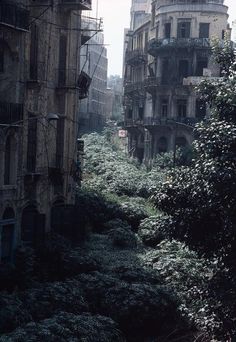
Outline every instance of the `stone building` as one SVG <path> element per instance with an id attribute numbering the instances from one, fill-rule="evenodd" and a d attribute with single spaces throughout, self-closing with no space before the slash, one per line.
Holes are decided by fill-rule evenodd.
<path id="1" fill-rule="evenodd" d="M 120 121 L 122 120 L 123 110 L 123 79 L 118 75 L 111 75 L 110 77 L 109 75 L 107 82 L 106 102 L 105 109 L 106 107 L 105 113 L 106 111 L 106 120 L 113 119 L 111 120 Z"/>
<path id="2" fill-rule="evenodd" d="M 91 0 L 58 0 L 54 1 L 28 0 L 11 1 L 5 0 L 0 3 L 0 166 L 0 261 L 10 261 L 13 257 L 15 247 L 21 243 L 32 245 L 43 241 L 46 233 L 52 229 L 57 230 L 65 227 L 75 200 L 76 163 L 77 115 L 78 110 L 80 61 L 79 52 L 81 37 L 81 11 L 91 9 Z"/>
<path id="3" fill-rule="evenodd" d="M 203 78 L 220 76 L 220 70 L 213 62 L 211 52 L 211 38 L 215 37 L 223 41 L 228 27 L 227 21 L 228 17 L 227 10 L 223 0 L 157 0 L 152 2 L 152 8 L 148 18 L 147 15 L 141 24 L 129 33 L 129 43 L 126 51 L 124 92 L 125 98 L 125 127 L 129 133 L 129 151 L 142 162 L 149 162 L 159 153 L 168 151 L 191 144 L 193 137 L 193 125 L 198 121 L 203 119 L 207 113 L 207 108 L 196 95 L 194 88 Z"/>
<path id="4" fill-rule="evenodd" d="M 101 30 L 101 25 L 97 20 L 84 17 L 82 21 L 83 28 L 91 31 L 87 31 L 87 41 L 82 45 L 80 57 L 81 71 L 89 77 L 90 81 L 87 98 L 80 100 L 79 111 L 79 136 L 85 133 L 102 130 L 105 124 L 106 118 L 106 100 L 107 78 L 108 59 L 107 58 L 107 50 L 104 44 L 104 36 Z"/>

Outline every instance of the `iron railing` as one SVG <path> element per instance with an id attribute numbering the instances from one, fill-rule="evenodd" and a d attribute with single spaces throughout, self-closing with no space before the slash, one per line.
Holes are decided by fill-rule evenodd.
<path id="1" fill-rule="evenodd" d="M 11 3 L 7 2 L 4 2 L 0 3 L 0 25 L 4 25 L 8 26 L 13 27 L 18 30 L 29 30 L 29 11 L 24 8 L 23 8 L 18 5 Z"/>
<path id="2" fill-rule="evenodd" d="M 83 10 L 91 10 L 92 8 L 92 0 L 60 0 L 60 4 L 64 6 L 68 6 L 74 9 Z"/>
<path id="3" fill-rule="evenodd" d="M 0 124 L 7 125 L 17 123 L 23 120 L 23 104 L 10 103 L 6 102 L 0 102 Z"/>
<path id="4" fill-rule="evenodd" d="M 147 117 L 149 118 L 144 118 L 143 122 L 144 126 L 169 125 L 183 125 L 191 127 L 195 127 L 193 126 L 200 121 L 200 120 L 194 117 L 183 117 L 163 118 Z"/>
<path id="5" fill-rule="evenodd" d="M 125 59 L 127 64 L 132 65 L 136 65 L 147 62 L 147 55 L 144 51 L 143 49 L 136 49 L 134 50 L 127 50 L 126 52 Z"/>

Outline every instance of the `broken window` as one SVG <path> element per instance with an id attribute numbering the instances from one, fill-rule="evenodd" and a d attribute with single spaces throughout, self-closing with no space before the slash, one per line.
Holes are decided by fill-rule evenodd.
<path id="1" fill-rule="evenodd" d="M 168 100 L 166 99 L 162 99 L 161 102 L 161 116 L 162 118 L 166 118 L 168 115 Z"/>
<path id="2" fill-rule="evenodd" d="M 199 30 L 199 38 L 209 38 L 209 32 L 210 24 L 208 23 L 200 23 Z"/>
<path id="3" fill-rule="evenodd" d="M 177 100 L 177 116 L 180 118 L 185 118 L 187 115 L 187 100 L 181 99 L 179 100 Z"/>
<path id="4" fill-rule="evenodd" d="M 196 72 L 196 76 L 203 76 L 203 69 L 207 68 L 208 66 L 208 58 L 199 58 L 198 60 L 197 58 Z"/>
<path id="5" fill-rule="evenodd" d="M 179 78 L 182 79 L 185 77 L 187 77 L 189 74 L 189 61 L 187 60 L 180 60 L 179 62 L 179 66 L 178 70 L 179 74 Z"/>
<path id="6" fill-rule="evenodd" d="M 171 32 L 171 23 L 166 23 L 164 26 L 164 38 L 170 38 Z"/>
<path id="7" fill-rule="evenodd" d="M 178 32 L 177 34 L 178 38 L 189 38 L 190 36 L 190 32 L 191 22 L 179 22 L 178 25 Z"/>

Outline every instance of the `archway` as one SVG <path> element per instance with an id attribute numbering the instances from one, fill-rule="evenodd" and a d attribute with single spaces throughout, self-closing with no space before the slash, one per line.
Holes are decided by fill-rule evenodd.
<path id="1" fill-rule="evenodd" d="M 2 262 L 9 262 L 11 261 L 13 257 L 14 247 L 15 224 L 15 214 L 13 209 L 9 207 L 7 207 L 4 212 L 3 215 L 1 234 L 1 258 L 0 258 Z"/>

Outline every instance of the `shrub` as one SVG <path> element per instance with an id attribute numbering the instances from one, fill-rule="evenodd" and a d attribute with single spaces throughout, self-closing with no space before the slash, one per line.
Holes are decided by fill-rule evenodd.
<path id="1" fill-rule="evenodd" d="M 147 218 L 142 221 L 141 222 L 139 226 L 138 234 L 143 242 L 143 243 L 147 245 L 147 246 L 154 247 L 159 243 L 166 237 L 165 235 L 166 223 L 168 219 L 167 217 L 159 216 L 154 216 Z"/>
<path id="2" fill-rule="evenodd" d="M 108 235 L 113 245 L 113 246 L 123 248 L 135 248 L 137 244 L 136 237 L 134 233 L 129 229 L 121 228 L 115 228 L 117 229 L 110 230 Z"/>

